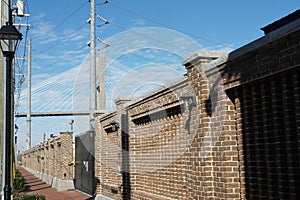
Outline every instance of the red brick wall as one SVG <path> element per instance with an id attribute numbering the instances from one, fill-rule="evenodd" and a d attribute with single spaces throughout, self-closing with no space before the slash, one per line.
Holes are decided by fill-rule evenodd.
<path id="1" fill-rule="evenodd" d="M 205 70 L 205 61 L 198 59 L 187 62 L 186 66 L 188 70 L 188 79 L 197 94 L 198 103 L 198 107 L 201 111 L 197 119 L 199 120 L 199 126 L 190 149 L 189 150 L 189 170 L 191 175 L 188 177 L 190 182 L 189 199 L 204 199 L 208 198 L 221 199 L 240 199 L 240 182 L 238 146 L 238 142 L 237 138 L 234 106 L 225 93 L 222 80 L 221 75 L 216 68 L 209 70 Z"/>
<path id="2" fill-rule="evenodd" d="M 227 67 L 222 69 L 227 81 L 225 84 L 228 89 L 228 93 L 231 98 L 235 100 L 236 110 L 238 118 L 238 131 L 240 135 L 241 164 L 244 165 L 242 172 L 244 176 L 243 184 L 244 198 L 251 199 L 265 198 L 292 199 L 299 199 L 299 193 L 296 188 L 299 183 L 299 142 L 299 127 L 300 129 L 298 110 L 299 112 L 299 59 L 300 55 L 299 44 L 300 32 L 297 31 L 282 38 L 270 42 L 253 51 L 233 60 L 229 60 Z M 232 76 L 234 68 L 237 68 L 238 76 Z M 227 77 L 231 77 L 231 83 Z"/>
<path id="3" fill-rule="evenodd" d="M 278 198 L 282 199 L 286 198 L 297 199 L 299 195 L 297 188 L 299 172 L 299 156 L 298 151 L 300 142 L 296 139 L 299 137 L 299 117 L 297 115 L 299 108 L 299 87 L 293 84 L 299 82 L 299 69 L 286 71 L 274 76 L 269 77 L 257 82 L 245 85 L 240 88 L 235 88 L 236 92 L 232 95 L 238 99 L 236 104 L 239 109 L 237 111 L 241 117 L 239 122 L 241 129 L 243 143 L 243 159 L 246 189 L 246 198 L 252 199 L 263 198 Z"/>
<path id="4" fill-rule="evenodd" d="M 26 151 L 22 155 L 22 165 L 27 168 L 34 170 L 34 171 L 44 173 L 53 177 L 63 180 L 73 180 L 74 167 L 69 165 L 73 160 L 74 162 L 72 137 L 73 133 L 71 132 L 61 132 L 59 136 L 54 138 L 48 139 L 48 141 L 39 144 Z"/>
<path id="5" fill-rule="evenodd" d="M 187 71 L 187 79 L 151 93 L 138 100 L 130 102 L 110 116 L 99 116 L 98 130 L 99 134 L 96 146 L 98 154 L 98 175 L 101 179 L 102 183 L 98 190 L 98 194 L 117 199 L 124 199 L 127 194 L 133 199 L 300 199 L 298 190 L 299 181 L 299 149 L 300 117 L 299 70 L 300 52 L 299 31 L 290 31 L 290 33 L 276 38 L 276 34 L 268 35 L 231 53 L 226 57 L 217 58 L 216 52 L 209 52 L 200 51 L 183 61 Z M 122 158 L 128 156 L 127 169 L 118 180 L 115 170 L 105 167 L 119 159 L 119 153 L 111 146 L 128 147 L 128 152 L 122 151 Z M 105 128 L 110 121 L 114 120 L 122 123 L 121 116 L 126 116 L 124 126 L 116 133 L 106 133 Z M 179 97 L 186 96 L 195 96 L 196 106 L 192 106 L 188 109 L 184 109 L 185 102 Z M 112 193 L 110 184 L 115 184 L 119 187 L 116 194 Z M 125 182 L 124 175 L 130 173 Z M 124 133 L 128 140 L 124 140 Z"/>
<path id="6" fill-rule="evenodd" d="M 187 156 L 185 151 L 189 141 L 190 136 L 185 129 L 186 121 L 186 116 L 183 116 L 182 111 L 181 102 L 179 97 L 184 95 L 184 92 L 187 87 L 187 82 L 183 81 L 166 89 L 159 91 L 152 96 L 147 97 L 141 101 L 133 104 L 128 107 L 129 121 L 129 142 L 130 164 L 131 195 L 133 199 L 166 199 L 170 198 L 187 199 L 188 188 L 187 185 Z"/>
<path id="7" fill-rule="evenodd" d="M 111 122 L 115 121 L 119 123 L 120 121 L 119 116 L 116 115 L 116 113 L 112 113 L 112 114 L 100 119 L 100 123 L 97 125 L 97 129 L 100 129 L 100 131 L 96 131 L 96 147 L 95 156 L 96 162 L 95 166 L 97 167 L 96 174 L 97 178 L 101 181 L 97 188 L 97 193 L 101 194 L 108 197 L 115 199 L 119 198 L 120 194 L 121 180 L 122 177 L 117 174 L 117 163 L 122 161 L 121 158 L 121 143 L 120 145 L 121 139 L 121 134 L 120 129 L 112 130 Z"/>

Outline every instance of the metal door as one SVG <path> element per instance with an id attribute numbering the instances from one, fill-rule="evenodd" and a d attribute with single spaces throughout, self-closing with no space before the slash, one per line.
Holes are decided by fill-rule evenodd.
<path id="1" fill-rule="evenodd" d="M 75 137 L 75 188 L 89 194 L 93 195 L 95 191 L 96 187 L 95 177 L 94 166 L 95 159 L 94 156 L 94 145 L 95 133 L 91 131 L 90 131 L 83 133 Z"/>

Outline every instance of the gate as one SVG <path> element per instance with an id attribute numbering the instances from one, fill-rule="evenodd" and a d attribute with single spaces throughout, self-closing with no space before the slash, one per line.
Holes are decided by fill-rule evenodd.
<path id="1" fill-rule="evenodd" d="M 93 194 L 95 193 L 96 185 L 95 178 L 94 165 L 95 161 L 94 154 L 94 145 L 95 133 L 91 131 L 90 131 L 83 133 L 75 137 L 75 188 L 88 194 L 94 195 Z"/>

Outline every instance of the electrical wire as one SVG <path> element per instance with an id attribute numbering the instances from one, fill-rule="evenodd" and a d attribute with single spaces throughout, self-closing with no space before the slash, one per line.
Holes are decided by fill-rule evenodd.
<path id="1" fill-rule="evenodd" d="M 185 46 L 179 46 L 173 43 L 169 44 L 171 43 L 166 43 L 165 41 L 156 39 L 156 38 L 151 37 L 145 34 L 139 33 L 137 33 L 133 31 L 132 33 L 137 35 L 140 36 L 144 37 L 144 38 L 152 40 L 161 44 L 165 44 L 173 47 L 177 49 L 179 49 L 189 54 L 192 53 L 187 49 L 183 47 Z M 105 26 L 106 24 L 111 25 L 121 30 L 126 31 L 130 30 L 129 28 L 125 28 L 124 26 L 119 25 L 115 23 L 113 23 L 105 19 L 106 20 L 102 20 L 99 15 L 99 19 L 102 21 L 106 21 Z M 105 45 L 101 40 L 100 42 L 106 46 L 104 47 L 110 46 L 110 45 L 105 43 Z"/>
<path id="2" fill-rule="evenodd" d="M 30 30 L 28 26 L 26 28 L 25 36 L 23 42 L 24 40 L 24 47 L 23 56 L 21 57 L 22 61 L 20 64 L 19 60 L 16 60 L 15 63 L 15 70 L 17 67 L 18 71 L 18 74 L 21 75 L 23 74 L 23 76 L 22 77 L 18 79 L 18 83 L 16 84 L 15 85 L 16 89 L 16 93 L 17 97 L 15 100 L 15 111 L 18 111 L 19 107 L 20 96 L 22 91 L 22 85 L 24 81 L 24 70 L 25 60 L 27 47 L 28 35 L 29 30 Z M 26 7 L 27 13 L 31 13 L 29 11 L 28 1 L 26 0 Z M 18 55 L 18 51 L 20 47 L 20 44 L 16 52 L 16 57 L 20 57 Z M 29 17 L 26 17 L 26 23 L 29 24 Z M 19 27 L 19 31 L 20 29 L 22 27 Z"/>
<path id="3" fill-rule="evenodd" d="M 85 1 L 81 6 L 74 11 L 64 19 L 53 28 L 49 31 L 49 33 L 52 32 L 62 25 L 67 22 L 67 20 L 71 18 L 71 17 L 85 6 L 88 2 L 89 1 Z"/>
<path id="4" fill-rule="evenodd" d="M 179 32 L 183 33 L 192 37 L 197 38 L 204 41 L 212 43 L 219 45 L 227 46 L 231 47 L 231 45 L 226 44 L 216 41 L 212 40 L 189 33 L 185 31 L 180 30 L 176 28 L 169 26 L 157 21 L 150 18 L 137 13 L 126 8 L 124 8 L 116 4 L 111 2 L 112 1 L 108 1 L 109 4 L 120 10 L 122 10 L 130 14 L 141 18 L 151 22 L 159 25 L 166 28 L 175 30 Z"/>
<path id="5" fill-rule="evenodd" d="M 71 39 L 77 35 L 74 35 L 74 34 L 84 27 L 86 24 L 87 23 L 84 23 L 81 25 L 67 36 L 53 44 L 47 48 L 39 52 L 39 54 L 45 53 L 46 52 L 56 46 L 60 44 L 60 42 L 62 42 L 66 40 Z"/>
<path id="6" fill-rule="evenodd" d="M 47 66 L 44 67 L 46 68 L 52 66 L 62 61 L 62 60 L 67 58 L 72 55 L 81 50 L 85 47 L 87 46 L 85 45 L 83 45 L 83 46 L 74 51 L 71 52 L 67 54 L 67 55 L 60 58 L 56 61 L 47 65 Z"/>
<path id="7" fill-rule="evenodd" d="M 182 46 L 177 46 L 177 45 L 173 43 L 169 44 L 171 43 L 166 43 L 165 41 L 159 40 L 157 39 L 144 34 L 138 33 L 137 33 L 133 31 L 132 33 L 133 33 L 139 36 L 144 36 L 142 37 L 147 38 L 159 43 L 166 44 L 170 46 L 174 47 L 183 51 L 187 53 L 191 53 L 190 51 Z M 126 28 L 120 25 L 113 23 L 110 22 L 108 23 L 115 27 L 125 31 L 131 30 L 128 28 Z"/>

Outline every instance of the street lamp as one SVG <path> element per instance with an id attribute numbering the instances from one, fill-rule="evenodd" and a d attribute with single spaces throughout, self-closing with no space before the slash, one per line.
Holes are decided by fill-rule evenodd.
<path id="1" fill-rule="evenodd" d="M 10 57 L 13 58 L 14 56 L 15 51 L 19 42 L 22 38 L 22 34 L 17 30 L 15 26 L 10 25 L 6 24 L 7 25 L 2 26 L 0 30 L 0 40 L 1 50 L 3 54 L 6 58 Z"/>
<path id="2" fill-rule="evenodd" d="M 9 22 L 5 25 L 1 27 L 0 32 L 0 44 L 3 55 L 6 59 L 6 101 L 5 124 L 5 184 L 3 189 L 4 191 L 4 200 L 10 200 L 11 198 L 11 152 L 12 144 L 11 146 L 12 124 L 12 92 L 13 94 L 12 87 L 12 59 L 13 61 L 15 51 L 19 42 L 22 38 L 22 34 L 17 30 L 15 26 L 12 25 L 12 19 L 11 15 L 12 15 L 10 7 L 10 0 L 8 4 L 9 8 Z"/>

